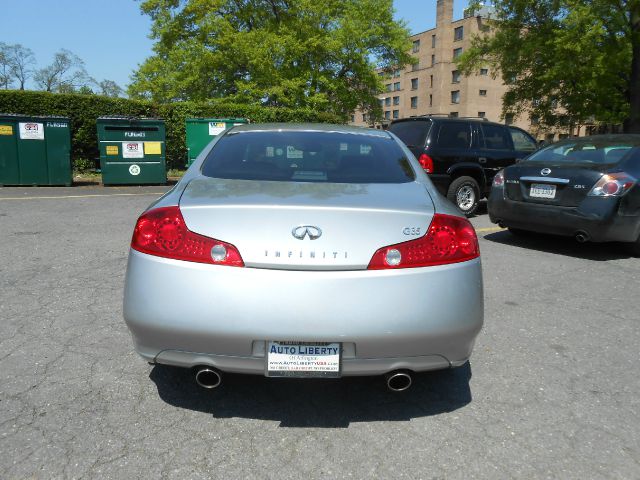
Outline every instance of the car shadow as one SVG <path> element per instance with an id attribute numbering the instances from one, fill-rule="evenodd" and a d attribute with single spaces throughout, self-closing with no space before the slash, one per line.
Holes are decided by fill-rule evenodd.
<path id="1" fill-rule="evenodd" d="M 626 250 L 625 244 L 613 242 L 603 243 L 578 243 L 574 238 L 532 232 L 528 232 L 515 235 L 506 230 L 487 234 L 483 236 L 484 239 L 495 243 L 534 250 L 542 252 L 563 255 L 583 259 L 597 261 L 605 261 L 631 258 L 633 256 Z"/>
<path id="2" fill-rule="evenodd" d="M 236 417 L 280 422 L 279 427 L 306 428 L 310 427 L 331 428 L 346 428 L 353 422 L 388 421 L 404 421 L 454 411 L 470 403 L 472 398 L 470 389 L 471 369 L 468 362 L 460 368 L 415 374 L 411 388 L 403 392 L 391 392 L 387 390 L 384 377 L 346 377 L 339 379 L 278 379 L 252 375 L 224 374 L 222 385 L 214 390 L 206 390 L 196 384 L 193 370 L 159 365 L 154 366 L 149 376 L 156 385 L 160 398 L 166 403 L 175 407 L 211 414 L 215 418 L 229 418 Z"/>

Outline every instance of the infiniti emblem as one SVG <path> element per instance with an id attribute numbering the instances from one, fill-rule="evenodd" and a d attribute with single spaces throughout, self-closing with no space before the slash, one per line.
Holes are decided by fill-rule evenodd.
<path id="1" fill-rule="evenodd" d="M 304 225 L 296 227 L 292 230 L 292 234 L 296 239 L 303 240 L 307 235 L 310 240 L 315 240 L 319 238 L 322 234 L 322 232 L 320 228 L 313 226 Z"/>
<path id="2" fill-rule="evenodd" d="M 549 168 L 543 168 L 540 173 L 544 176 L 546 176 L 550 174 L 551 173 L 551 169 Z"/>

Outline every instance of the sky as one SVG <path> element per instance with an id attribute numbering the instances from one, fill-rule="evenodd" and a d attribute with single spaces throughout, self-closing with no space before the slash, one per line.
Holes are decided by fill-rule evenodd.
<path id="1" fill-rule="evenodd" d="M 0 0 L 0 42 L 11 44 L 18 43 L 34 51 L 38 69 L 50 64 L 56 51 L 64 48 L 71 51 L 84 60 L 87 72 L 98 81 L 106 79 L 113 80 L 124 88 L 130 81 L 130 75 L 152 52 L 153 41 L 149 37 L 151 25 L 150 19 L 139 12 L 140 0 Z M 397 19 L 405 20 L 411 33 L 417 33 L 435 27 L 436 0 L 393 0 Z M 454 5 L 454 19 L 462 18 L 463 10 L 467 6 L 468 0 L 455 0 Z"/>

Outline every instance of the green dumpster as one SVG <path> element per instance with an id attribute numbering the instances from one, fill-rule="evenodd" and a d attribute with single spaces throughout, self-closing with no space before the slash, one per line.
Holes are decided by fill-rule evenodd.
<path id="1" fill-rule="evenodd" d="M 68 118 L 53 116 L 32 116 L 8 114 L 0 114 L 0 185 L 65 185 L 70 186 L 72 182 L 70 123 Z"/>
<path id="2" fill-rule="evenodd" d="M 103 185 L 128 184 L 163 184 L 167 182 L 165 147 L 165 125 L 163 120 L 150 118 L 104 117 L 99 117 L 97 121 L 97 128 Z"/>
<path id="3" fill-rule="evenodd" d="M 188 118 L 186 121 L 186 140 L 188 152 L 187 161 L 187 166 L 190 166 L 196 158 L 202 151 L 214 138 L 225 130 L 230 128 L 236 125 L 249 123 L 247 119 L 237 118 L 224 118 L 220 119 L 214 118 Z"/>

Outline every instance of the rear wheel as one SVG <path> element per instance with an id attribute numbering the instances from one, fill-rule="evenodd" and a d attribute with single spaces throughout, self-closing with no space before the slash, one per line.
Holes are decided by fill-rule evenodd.
<path id="1" fill-rule="evenodd" d="M 478 207 L 480 196 L 480 188 L 477 181 L 474 178 L 466 176 L 462 176 L 455 179 L 449 187 L 447 194 L 447 198 L 455 204 L 461 213 L 467 216 L 470 216 L 474 214 Z"/>
<path id="2" fill-rule="evenodd" d="M 640 235 L 639 237 L 635 242 L 631 243 L 628 244 L 628 249 L 631 254 L 637 257 L 640 257 Z"/>

